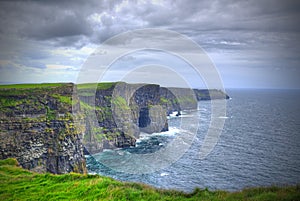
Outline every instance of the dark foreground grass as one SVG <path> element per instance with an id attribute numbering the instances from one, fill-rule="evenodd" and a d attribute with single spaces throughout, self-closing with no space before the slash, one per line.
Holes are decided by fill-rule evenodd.
<path id="1" fill-rule="evenodd" d="M 300 186 L 282 187 L 276 187 L 258 188 L 246 189 L 240 192 L 210 191 L 197 189 L 192 193 L 189 194 L 172 190 L 162 190 L 153 188 L 143 184 L 123 182 L 117 181 L 110 178 L 97 175 L 83 175 L 71 173 L 63 175 L 41 174 L 34 173 L 23 169 L 17 166 L 16 160 L 12 159 L 0 160 L 0 200 L 88 200 L 171 200 L 254 200 L 300 200 Z"/>

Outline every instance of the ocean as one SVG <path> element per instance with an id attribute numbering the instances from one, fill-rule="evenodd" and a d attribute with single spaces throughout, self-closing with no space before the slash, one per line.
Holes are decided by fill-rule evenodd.
<path id="1" fill-rule="evenodd" d="M 211 119 L 211 101 L 199 101 L 197 111 L 186 111 L 179 117 L 173 116 L 169 118 L 169 131 L 161 133 L 155 133 L 150 135 L 142 134 L 135 147 L 113 150 L 109 150 L 87 157 L 87 167 L 90 174 L 98 174 L 108 176 L 118 180 L 139 182 L 165 189 L 175 189 L 190 192 L 197 187 L 213 190 L 223 190 L 234 191 L 249 187 L 277 185 L 291 185 L 300 183 L 300 90 L 241 89 L 226 90 L 231 98 L 226 101 L 226 116 L 219 117 L 226 120 L 217 143 L 213 150 L 203 159 L 199 159 L 199 151 L 209 127 Z M 177 161 L 168 161 L 165 154 L 160 154 L 167 161 L 165 166 L 160 167 L 155 161 L 161 161 L 156 154 L 157 160 L 151 158 L 152 168 L 157 167 L 154 172 L 139 173 L 135 174 L 131 172 L 148 163 L 143 160 L 138 161 L 139 156 L 146 156 L 157 153 L 180 137 L 185 132 L 180 126 L 184 118 L 191 122 L 196 119 L 198 121 L 197 130 L 188 149 L 183 153 L 178 155 Z M 117 166 L 128 168 L 121 171 Z"/>

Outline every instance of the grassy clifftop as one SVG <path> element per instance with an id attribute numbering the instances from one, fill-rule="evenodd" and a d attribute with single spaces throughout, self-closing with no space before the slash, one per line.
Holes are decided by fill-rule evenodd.
<path id="1" fill-rule="evenodd" d="M 193 192 L 189 194 L 172 190 L 163 190 L 157 189 L 141 184 L 116 181 L 110 178 L 97 175 L 83 175 L 72 173 L 63 175 L 39 174 L 28 171 L 18 167 L 16 160 L 12 159 L 0 160 L 0 200 L 87 200 L 173 200 L 258 200 L 300 200 L 300 186 L 285 187 L 279 188 L 280 187 L 257 188 L 247 189 L 240 192 L 210 191 L 197 189 Z"/>

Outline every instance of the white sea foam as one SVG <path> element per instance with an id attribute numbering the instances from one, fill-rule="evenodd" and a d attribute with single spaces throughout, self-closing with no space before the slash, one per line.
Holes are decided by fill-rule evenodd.
<path id="1" fill-rule="evenodd" d="M 176 112 L 173 112 L 167 116 L 167 119 L 175 118 L 179 116 L 177 116 L 178 112 L 179 111 L 174 111 Z"/>
<path id="2" fill-rule="evenodd" d="M 114 150 L 110 149 L 103 149 L 103 152 L 113 152 Z M 121 148 L 116 148 L 115 150 L 118 150 Z"/>
<path id="3" fill-rule="evenodd" d="M 137 139 L 137 142 L 140 142 L 142 140 L 146 140 L 150 138 L 152 134 L 149 134 L 141 132 L 139 136 L 139 139 Z"/>
<path id="4" fill-rule="evenodd" d="M 217 118 L 224 119 L 228 119 L 230 117 L 224 116 L 220 116 Z"/>
<path id="5" fill-rule="evenodd" d="M 185 118 L 190 117 L 194 117 L 194 115 L 187 115 L 183 114 L 179 117 Z"/>
<path id="6" fill-rule="evenodd" d="M 172 116 L 176 117 L 176 116 L 178 113 L 178 111 L 175 111 L 171 113 L 170 116 Z"/>
<path id="7" fill-rule="evenodd" d="M 164 172 L 159 175 L 161 176 L 165 176 L 170 175 L 168 173 Z"/>
<path id="8" fill-rule="evenodd" d="M 124 154 L 124 152 L 122 151 L 117 151 L 117 154 L 123 156 Z"/>
<path id="9" fill-rule="evenodd" d="M 180 129 L 179 129 L 175 127 L 169 127 L 169 130 L 164 132 L 150 134 L 150 136 L 156 135 L 160 136 L 158 135 L 162 135 L 167 136 L 165 135 L 169 136 L 173 136 L 179 133 L 180 133 Z"/>

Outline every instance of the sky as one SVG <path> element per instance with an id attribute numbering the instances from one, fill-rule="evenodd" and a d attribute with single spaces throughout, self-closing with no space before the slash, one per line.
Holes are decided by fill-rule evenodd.
<path id="1" fill-rule="evenodd" d="M 16 83 L 65 82 L 78 82 L 78 77 L 89 59 L 99 48 L 106 41 L 121 34 L 143 29 L 156 29 L 176 32 L 193 41 L 202 49 L 215 67 L 225 88 L 300 88 L 300 56 L 300 28 L 299 24 L 300 14 L 300 1 L 294 0 L 263 0 L 259 1 L 233 0 L 226 1 L 214 0 L 134 1 L 101 1 L 97 0 L 83 1 L 77 0 L 69 1 L 65 0 L 39 1 L 0 1 L 0 84 Z M 175 71 L 176 75 L 191 82 L 194 87 L 202 87 L 204 82 L 188 74 L 189 64 L 181 58 L 161 51 L 149 51 L 141 50 L 126 54 L 116 59 L 109 71 L 100 81 L 113 81 L 123 78 L 131 81 L 133 76 L 142 82 L 141 76 L 157 78 L 161 81 L 172 80 L 171 85 L 176 85 L 176 79 L 167 77 L 168 72 Z M 181 52 L 189 53 L 190 49 L 181 44 L 176 47 L 181 48 Z M 162 66 L 157 75 L 152 73 Z M 124 47 L 128 44 L 126 40 L 121 42 Z M 176 40 L 169 40 L 170 44 L 176 44 Z"/>

